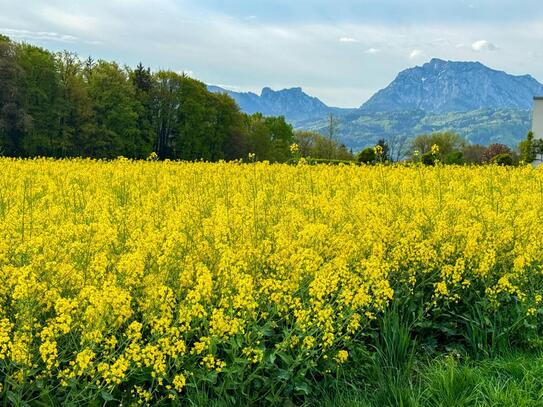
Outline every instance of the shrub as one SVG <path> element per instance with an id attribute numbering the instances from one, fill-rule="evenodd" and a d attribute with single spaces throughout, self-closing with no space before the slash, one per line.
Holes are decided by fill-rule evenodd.
<path id="1" fill-rule="evenodd" d="M 461 165 L 465 163 L 464 157 L 462 152 L 460 151 L 455 151 L 450 153 L 445 156 L 444 163 L 450 165 Z"/>
<path id="2" fill-rule="evenodd" d="M 511 154 L 497 154 L 499 155 L 494 156 L 491 161 L 492 163 L 504 166 L 509 166 L 513 165 L 513 158 Z"/>
<path id="3" fill-rule="evenodd" d="M 357 161 L 360 163 L 369 164 L 374 163 L 376 160 L 376 156 L 375 149 L 370 147 L 363 149 L 357 156 Z"/>
<path id="4" fill-rule="evenodd" d="M 462 148 L 466 143 L 465 139 L 456 133 L 450 132 L 439 132 L 437 133 L 429 134 L 417 136 L 411 143 L 411 151 L 418 151 L 424 154 L 429 151 L 433 145 L 438 145 L 440 153 L 446 155 Z"/>
<path id="5" fill-rule="evenodd" d="M 488 146 L 482 156 L 483 162 L 491 162 L 492 159 L 496 156 L 502 154 L 507 154 L 511 155 L 512 153 L 511 149 L 507 146 L 503 144 L 493 144 L 489 146 Z"/>
<path id="6" fill-rule="evenodd" d="M 432 166 L 435 165 L 435 160 L 436 162 L 435 156 L 431 153 L 433 152 L 429 151 L 421 156 L 421 161 L 424 165 L 428 165 Z"/>

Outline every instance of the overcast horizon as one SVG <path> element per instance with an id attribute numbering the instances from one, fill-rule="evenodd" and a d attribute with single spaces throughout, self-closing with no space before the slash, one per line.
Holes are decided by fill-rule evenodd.
<path id="1" fill-rule="evenodd" d="M 18 41 L 24 41 L 56 51 L 65 49 L 78 52 L 82 57 L 91 56 L 134 66 L 140 61 L 154 69 L 169 69 L 186 72 L 201 81 L 239 91 L 252 91 L 259 94 L 262 87 L 268 86 L 274 89 L 302 87 L 306 93 L 319 98 L 330 106 L 357 107 L 377 91 L 390 83 L 401 70 L 424 63 L 434 57 L 449 60 L 478 61 L 492 68 L 515 74 L 530 74 L 543 83 L 543 7 L 538 6 L 539 1 L 525 0 L 521 5 L 509 0 L 445 0 L 436 5 L 436 1 L 366 0 L 309 1 L 265 0 L 260 1 L 236 0 L 225 2 L 214 0 L 188 1 L 158 0 L 151 3 L 140 0 L 99 0 L 92 2 L 57 0 L 42 2 L 31 0 L 17 2 L 1 0 L 0 32 Z"/>

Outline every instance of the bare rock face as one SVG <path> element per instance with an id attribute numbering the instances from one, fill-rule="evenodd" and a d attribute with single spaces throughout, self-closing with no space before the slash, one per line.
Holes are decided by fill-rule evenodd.
<path id="1" fill-rule="evenodd" d="M 227 90 L 214 86 L 208 86 L 208 89 L 213 92 L 224 92 L 230 95 L 238 104 L 243 112 L 250 114 L 259 112 L 266 116 L 285 116 L 286 119 L 292 122 L 314 118 L 324 117 L 329 111 L 333 110 L 317 98 L 308 95 L 299 87 L 275 91 L 268 87 L 263 88 L 260 95 L 250 92 L 235 92 Z"/>
<path id="2" fill-rule="evenodd" d="M 378 92 L 360 108 L 365 112 L 380 112 L 403 111 L 416 109 L 433 113 L 466 112 L 481 109 L 519 109 L 526 110 L 531 109 L 533 96 L 543 95 L 543 85 L 529 75 L 519 76 L 512 75 L 489 68 L 478 62 L 457 62 L 433 59 L 426 64 L 402 71 L 390 85 Z"/>

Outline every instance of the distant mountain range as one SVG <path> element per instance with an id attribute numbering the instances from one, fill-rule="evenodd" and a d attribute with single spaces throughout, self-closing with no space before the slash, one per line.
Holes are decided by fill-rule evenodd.
<path id="1" fill-rule="evenodd" d="M 208 85 L 208 90 L 217 93 L 226 93 L 232 97 L 238 104 L 243 112 L 250 114 L 259 112 L 267 116 L 276 116 L 280 115 L 284 116 L 287 120 L 296 125 L 300 122 L 311 120 L 318 120 L 324 118 L 329 112 L 340 114 L 356 111 L 358 109 L 345 109 L 330 107 L 317 98 L 309 95 L 303 92 L 302 88 L 298 87 L 276 91 L 268 87 L 263 88 L 260 95 L 252 92 L 236 92 L 216 86 Z"/>
<path id="2" fill-rule="evenodd" d="M 457 132 L 473 143 L 488 144 L 498 142 L 515 147 L 525 136 L 530 127 L 533 97 L 543 95 L 543 85 L 529 75 L 517 76 L 492 69 L 478 62 L 458 62 L 433 59 L 428 63 L 400 72 L 390 85 L 379 91 L 359 108 L 345 109 L 329 107 L 317 98 L 308 95 L 298 88 L 275 91 L 265 87 L 259 95 L 252 93 L 239 93 L 212 86 L 207 87 L 214 92 L 226 92 L 236 100 L 242 111 L 248 113 L 261 112 L 265 115 L 282 115 L 297 128 L 325 131 L 327 117 L 331 112 L 337 117 L 339 124 L 337 131 L 341 141 L 354 150 L 373 145 L 380 138 L 411 138 L 424 133 L 449 130 Z"/>

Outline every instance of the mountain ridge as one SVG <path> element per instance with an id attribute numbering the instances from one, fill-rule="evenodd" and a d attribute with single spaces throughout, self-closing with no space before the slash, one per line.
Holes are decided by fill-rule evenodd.
<path id="1" fill-rule="evenodd" d="M 360 107 L 363 112 L 375 112 L 398 111 L 413 109 L 419 109 L 426 112 L 437 113 L 464 112 L 481 109 L 497 109 L 504 108 L 531 109 L 532 100 L 535 95 L 543 94 L 543 85 L 530 75 L 512 75 L 505 72 L 490 68 L 479 62 L 446 61 L 438 58 L 434 58 L 427 63 L 401 71 L 389 85 L 375 94 Z"/>
<path id="2" fill-rule="evenodd" d="M 259 112 L 264 115 L 273 116 L 285 116 L 286 119 L 296 125 L 300 122 L 312 119 L 316 120 L 331 113 L 343 113 L 357 110 L 356 108 L 350 109 L 338 108 L 329 106 L 316 97 L 308 95 L 301 87 L 295 87 L 278 90 L 274 90 L 269 87 L 264 87 L 259 95 L 253 92 L 238 92 L 230 90 L 214 85 L 206 85 L 209 91 L 217 93 L 225 93 L 232 97 L 238 104 L 243 112 L 249 114 L 253 114 Z"/>
<path id="3" fill-rule="evenodd" d="M 236 92 L 213 86 L 207 86 L 211 91 L 227 93 L 235 99 L 242 111 L 251 114 L 259 111 L 265 115 L 282 115 L 298 129 L 326 132 L 326 118 L 331 113 L 337 117 L 339 124 L 337 130 L 339 139 L 350 148 L 360 149 L 373 144 L 378 138 L 413 137 L 426 132 L 451 130 L 457 132 L 472 142 L 486 144 L 498 142 L 515 147 L 530 128 L 530 114 L 534 96 L 543 96 L 543 85 L 530 75 L 513 75 L 489 67 L 477 61 L 449 61 L 433 57 L 429 62 L 401 71 L 388 86 L 380 90 L 358 108 L 347 109 L 330 107 L 315 97 L 308 95 L 299 87 L 275 91 L 268 87 L 263 88 L 260 95 L 250 92 Z"/>

